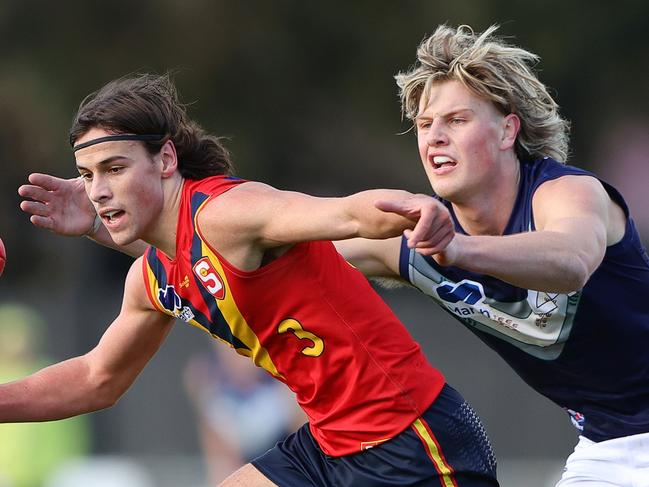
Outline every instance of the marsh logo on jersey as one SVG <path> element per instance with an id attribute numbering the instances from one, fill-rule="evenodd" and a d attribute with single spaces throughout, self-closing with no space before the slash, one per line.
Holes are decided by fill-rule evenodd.
<path id="1" fill-rule="evenodd" d="M 580 298 L 580 292 L 566 294 L 541 292 L 517 288 L 504 282 L 485 288 L 482 283 L 467 278 L 457 282 L 449 279 L 423 257 L 415 252 L 410 252 L 409 281 L 419 289 L 436 300 L 443 307 L 475 331 L 492 335 L 504 340 L 531 355 L 546 360 L 555 360 L 563 349 L 563 345 L 570 335 Z"/>
<path id="2" fill-rule="evenodd" d="M 485 298 L 484 290 L 481 284 L 473 281 L 464 280 L 454 285 L 447 283 L 441 285 L 437 287 L 437 293 L 441 299 L 449 303 L 453 303 L 462 302 L 471 305 L 477 304 Z"/>
<path id="3" fill-rule="evenodd" d="M 483 315 L 492 320 L 492 316 L 488 308 L 482 305 L 486 297 L 482 284 L 474 281 L 467 280 L 463 280 L 458 283 L 452 283 L 445 281 L 434 289 L 435 290 L 447 309 L 456 315 L 463 318 L 475 317 L 477 315 Z"/>
<path id="4" fill-rule="evenodd" d="M 194 264 L 193 269 L 194 273 L 198 277 L 205 289 L 217 299 L 222 300 L 225 296 L 225 287 L 222 279 L 214 268 L 208 257 L 203 257 Z"/>
<path id="5" fill-rule="evenodd" d="M 167 285 L 164 289 L 160 288 L 158 292 L 158 299 L 161 305 L 167 310 L 176 315 L 178 314 L 182 304 L 180 296 L 176 293 L 173 285 Z"/>
<path id="6" fill-rule="evenodd" d="M 180 296 L 176 293 L 173 285 L 168 285 L 163 289 L 159 289 L 158 294 L 158 300 L 163 307 L 176 317 L 186 322 L 192 320 L 195 316 L 191 309 L 187 306 L 182 306 L 182 302 Z"/>

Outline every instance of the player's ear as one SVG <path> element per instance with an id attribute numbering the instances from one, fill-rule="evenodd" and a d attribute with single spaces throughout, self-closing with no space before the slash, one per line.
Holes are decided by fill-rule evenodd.
<path id="1" fill-rule="evenodd" d="M 175 146 L 171 140 L 167 140 L 161 148 L 159 154 L 162 164 L 162 177 L 167 178 L 174 174 L 177 169 L 178 165 L 177 155 Z"/>
<path id="2" fill-rule="evenodd" d="M 519 117 L 515 114 L 511 113 L 503 118 L 501 146 L 501 150 L 506 150 L 512 148 L 516 141 L 517 136 L 520 130 L 520 121 Z"/>

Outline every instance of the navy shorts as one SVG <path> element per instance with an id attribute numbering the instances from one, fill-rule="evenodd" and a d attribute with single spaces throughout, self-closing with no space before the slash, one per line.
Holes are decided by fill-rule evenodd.
<path id="1" fill-rule="evenodd" d="M 446 384 L 438 397 L 425 413 L 400 434 L 388 441 L 372 448 L 355 454 L 339 457 L 331 457 L 322 452 L 310 432 L 307 424 L 251 463 L 268 478 L 280 487 L 312 486 L 325 487 L 433 486 L 450 487 L 497 487 L 495 459 L 490 442 L 478 417 L 458 392 Z"/>

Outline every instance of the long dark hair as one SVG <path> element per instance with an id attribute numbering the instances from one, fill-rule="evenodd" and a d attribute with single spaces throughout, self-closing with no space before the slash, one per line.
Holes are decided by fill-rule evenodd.
<path id="1" fill-rule="evenodd" d="M 179 171 L 184 178 L 198 180 L 215 175 L 231 175 L 234 170 L 229 152 L 222 143 L 220 138 L 206 133 L 198 124 L 187 117 L 185 106 L 179 101 L 176 89 L 169 75 L 137 74 L 113 80 L 96 92 L 89 95 L 82 101 L 73 121 L 69 135 L 71 146 L 84 134 L 94 126 L 116 134 L 161 135 L 159 140 L 143 142 L 151 154 L 156 154 L 167 140 L 171 140 L 176 147 Z"/>

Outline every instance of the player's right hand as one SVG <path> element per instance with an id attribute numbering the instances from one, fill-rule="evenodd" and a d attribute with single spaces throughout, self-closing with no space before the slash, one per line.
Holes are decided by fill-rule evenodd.
<path id="1" fill-rule="evenodd" d="M 92 228 L 96 217 L 96 212 L 86 193 L 83 181 L 79 178 L 63 179 L 46 174 L 32 173 L 28 179 L 30 184 L 20 186 L 17 193 L 25 199 L 20 203 L 20 208 L 27 213 L 31 214 L 30 221 L 34 226 L 52 231 L 60 235 L 73 236 L 88 235 Z"/>
<path id="2" fill-rule="evenodd" d="M 443 251 L 452 240 L 455 234 L 453 223 L 447 208 L 437 200 L 427 195 L 419 194 L 414 194 L 402 200 L 384 200 L 375 202 L 375 206 L 382 211 L 396 213 L 416 222 L 413 229 L 403 231 L 409 248 L 413 248 L 422 255 L 430 256 Z"/>

